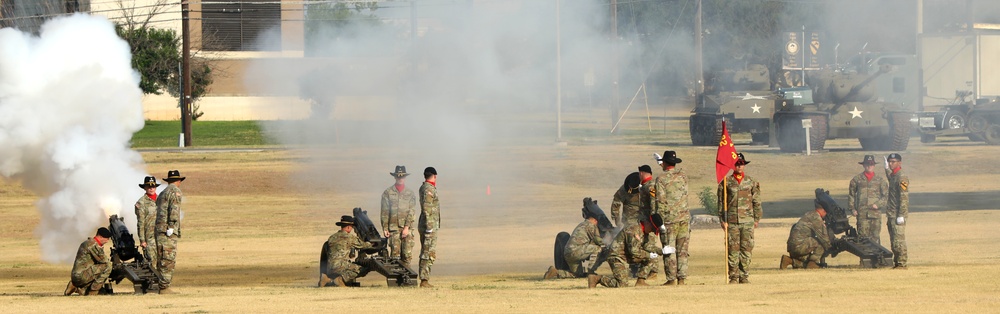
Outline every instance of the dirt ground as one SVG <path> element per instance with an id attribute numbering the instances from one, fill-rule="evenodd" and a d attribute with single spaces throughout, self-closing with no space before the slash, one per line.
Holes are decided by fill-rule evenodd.
<path id="1" fill-rule="evenodd" d="M 61 296 L 72 266 L 43 263 L 34 233 L 39 221 L 34 196 L 14 181 L 0 184 L 0 312 L 85 312 L 90 311 L 196 313 L 227 312 L 316 312 L 342 309 L 391 312 L 605 312 L 612 309 L 649 312 L 713 312 L 732 309 L 750 312 L 995 312 L 1000 306 L 1000 227 L 1000 206 L 995 202 L 1000 186 L 996 147 L 956 139 L 922 145 L 915 137 L 904 154 L 904 169 L 909 173 L 911 206 L 907 230 L 910 269 L 860 269 L 856 258 L 846 253 L 830 260 L 829 270 L 777 270 L 790 226 L 810 205 L 814 188 L 828 188 L 838 201 L 845 202 L 848 180 L 859 171 L 863 154 L 856 140 L 830 140 L 827 151 L 812 155 L 779 153 L 775 148 L 748 145 L 748 137 L 736 136 L 737 147 L 751 161 L 746 172 L 762 183 L 765 218 L 757 231 L 750 285 L 726 285 L 722 231 L 718 228 L 693 230 L 688 286 L 611 289 L 587 289 L 585 279 L 540 281 L 541 275 L 551 263 L 554 234 L 571 230 L 580 220 L 581 198 L 591 196 L 608 212 L 613 191 L 637 165 L 652 164 L 651 153 L 675 149 L 690 180 L 690 203 L 695 214 L 703 213 L 695 192 L 714 185 L 714 148 L 692 147 L 687 132 L 687 110 L 669 110 L 665 118 L 631 114 L 624 122 L 625 132 L 619 137 L 606 137 L 606 111 L 595 110 L 564 113 L 567 130 L 596 130 L 592 136 L 567 137 L 564 143 L 554 143 L 552 134 L 482 145 L 459 159 L 423 157 L 406 160 L 409 172 L 418 173 L 426 164 L 437 167 L 443 220 L 431 289 L 387 287 L 384 278 L 374 273 L 361 279 L 362 288 L 316 288 L 319 247 L 335 229 L 334 222 L 357 206 L 369 210 L 376 221 L 379 194 L 393 182 L 388 174 L 401 156 L 420 154 L 414 147 L 393 148 L 394 154 L 386 154 L 386 148 L 364 145 L 246 151 L 143 152 L 149 173 L 157 174 L 180 168 L 185 176 L 185 234 L 180 241 L 174 288 L 181 294 L 135 296 L 127 281 L 115 287 L 117 295 L 86 298 Z M 517 126 L 555 132 L 545 116 Z M 415 190 L 420 183 L 417 174 L 406 183 Z M 889 238 L 883 227 L 883 244 Z"/>

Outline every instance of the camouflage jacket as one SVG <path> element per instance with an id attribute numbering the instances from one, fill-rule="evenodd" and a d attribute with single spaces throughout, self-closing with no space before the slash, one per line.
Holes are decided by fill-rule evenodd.
<path id="1" fill-rule="evenodd" d="M 886 174 L 889 182 L 887 209 L 886 208 L 887 217 L 894 219 L 897 217 L 907 217 L 908 213 L 908 207 L 909 203 L 908 196 L 908 188 L 909 182 L 908 177 L 901 168 L 894 175 L 891 170 L 886 170 Z"/>
<path id="2" fill-rule="evenodd" d="M 565 251 L 570 252 L 577 253 L 583 250 L 590 245 L 595 245 L 602 248 L 604 244 L 598 228 L 595 224 L 590 223 L 588 220 L 584 220 L 573 231 L 570 239 L 565 246 Z"/>
<path id="3" fill-rule="evenodd" d="M 156 223 L 155 229 L 157 233 L 166 233 L 167 229 L 173 228 L 173 234 L 179 237 L 181 236 L 180 227 L 181 205 L 183 196 L 178 186 L 173 184 L 168 184 L 166 188 L 158 195 L 156 202 L 157 206 Z"/>
<path id="4" fill-rule="evenodd" d="M 875 175 L 870 182 L 863 172 L 854 177 L 849 184 L 848 203 L 848 211 L 857 212 L 857 216 L 861 218 L 880 218 L 880 210 L 884 209 L 886 205 L 886 198 L 888 191 L 888 182 L 884 177 Z M 873 209 L 872 205 L 876 205 L 878 209 Z"/>
<path id="5" fill-rule="evenodd" d="M 729 223 L 745 223 L 756 222 L 760 220 L 762 216 L 761 198 L 760 193 L 759 183 L 751 177 L 744 174 L 744 177 L 740 183 L 734 178 L 734 174 L 730 174 L 724 181 L 719 183 L 717 192 L 719 213 L 718 214 L 721 220 Z M 728 212 L 723 203 L 724 198 L 728 200 Z"/>
<path id="6" fill-rule="evenodd" d="M 381 220 L 382 230 L 387 231 L 394 231 L 401 230 L 408 225 L 411 230 L 415 229 L 416 217 L 415 211 L 416 207 L 416 197 L 412 190 L 406 188 L 401 192 L 398 191 L 394 185 L 386 189 L 381 196 Z"/>
<path id="7" fill-rule="evenodd" d="M 145 193 L 135 204 L 135 212 L 137 220 L 137 236 L 140 241 L 141 242 L 151 238 L 155 239 L 155 227 L 157 215 L 157 203 L 147 195 Z"/>
<path id="8" fill-rule="evenodd" d="M 614 238 L 609 250 L 608 259 L 619 258 L 623 259 L 628 263 L 634 263 L 650 261 L 649 252 L 662 253 L 653 237 L 647 237 L 642 228 L 642 224 L 635 224 L 624 227 Z"/>
<path id="9" fill-rule="evenodd" d="M 624 183 L 616 192 L 613 197 L 611 212 L 612 219 L 619 227 L 624 223 L 637 223 L 642 216 L 641 209 L 641 202 L 639 189 L 630 190 Z"/>
<path id="10" fill-rule="evenodd" d="M 659 213 L 662 217 L 665 223 L 670 223 L 682 221 L 690 221 L 690 213 L 688 209 L 688 179 L 685 173 L 679 168 L 673 168 L 657 176 L 653 184 L 649 189 L 651 200 L 652 213 Z"/>
<path id="11" fill-rule="evenodd" d="M 103 245 L 99 245 L 94 238 L 89 238 L 80 244 L 78 249 L 71 275 L 76 278 L 91 280 L 95 278 L 88 278 L 101 273 L 93 268 L 99 266 L 107 266 L 109 259 L 105 253 Z"/>
<path id="12" fill-rule="evenodd" d="M 436 230 L 440 228 L 439 201 L 436 186 L 429 182 L 424 182 L 419 190 L 421 209 L 418 228 L 422 232 L 429 230 Z"/>
<path id="13" fill-rule="evenodd" d="M 830 249 L 831 243 L 827 227 L 817 211 L 811 210 L 805 214 L 792 226 L 787 243 L 789 247 L 797 246 L 811 238 L 817 240 L 824 249 Z"/>
<path id="14" fill-rule="evenodd" d="M 352 260 L 356 255 L 354 250 L 373 247 L 371 243 L 361 241 L 357 235 L 340 230 L 329 237 L 327 244 L 327 261 L 330 268 L 334 269 L 343 267 L 348 264 L 352 263 Z"/>

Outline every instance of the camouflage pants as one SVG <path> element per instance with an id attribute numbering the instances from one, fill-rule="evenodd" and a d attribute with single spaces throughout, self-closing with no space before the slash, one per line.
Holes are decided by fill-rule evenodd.
<path id="1" fill-rule="evenodd" d="M 358 277 L 361 270 L 361 266 L 350 262 L 344 263 L 331 263 L 327 272 L 326 273 L 329 278 L 333 279 L 339 276 L 343 277 L 343 281 L 353 281 Z"/>
<path id="2" fill-rule="evenodd" d="M 158 261 L 158 269 L 162 277 L 162 280 L 159 285 L 161 289 L 167 288 L 170 286 L 175 265 L 178 237 L 176 234 L 168 236 L 164 233 L 158 233 L 156 242 L 157 244 L 159 260 Z"/>
<path id="3" fill-rule="evenodd" d="M 393 258 L 400 259 L 405 265 L 409 266 L 412 259 L 412 253 L 415 242 L 413 233 L 410 233 L 406 238 L 402 237 L 401 231 L 391 231 L 388 240 L 388 244 L 390 248 L 390 257 Z"/>
<path id="4" fill-rule="evenodd" d="M 880 229 L 882 224 L 881 219 L 881 215 L 877 218 L 867 218 L 857 217 L 857 227 L 858 235 L 862 237 L 866 237 L 870 239 L 875 243 L 880 244 Z"/>
<path id="5" fill-rule="evenodd" d="M 80 272 L 72 274 L 71 281 L 74 286 L 86 290 L 80 294 L 85 294 L 87 290 L 99 290 L 107 280 L 111 272 L 112 268 L 110 264 L 94 264 Z"/>
<path id="6" fill-rule="evenodd" d="M 628 281 L 629 265 L 622 257 L 614 257 L 614 258 L 607 259 L 612 271 L 612 276 L 602 276 L 599 284 L 608 287 L 628 287 Z M 639 263 L 642 265 L 637 278 L 643 279 L 647 278 L 653 263 L 645 262 L 647 263 Z"/>
<path id="7" fill-rule="evenodd" d="M 688 266 L 688 257 L 689 255 L 688 246 L 690 235 L 690 230 L 689 221 L 684 220 L 666 224 L 666 231 L 660 235 L 660 240 L 663 245 L 668 245 L 676 249 L 675 254 L 663 255 L 663 260 L 666 279 L 668 281 L 679 279 L 685 279 Z"/>
<path id="8" fill-rule="evenodd" d="M 793 260 L 793 268 L 801 268 L 810 261 L 819 264 L 824 251 L 819 242 L 813 238 L 807 238 L 790 243 L 787 248 L 789 255 Z"/>
<path id="9" fill-rule="evenodd" d="M 730 279 L 748 278 L 754 242 L 754 222 L 747 223 L 728 223 L 727 235 L 728 241 L 728 274 Z"/>
<path id="10" fill-rule="evenodd" d="M 907 249 L 905 241 L 905 224 L 901 225 L 895 223 L 896 217 L 888 217 L 887 222 L 887 228 L 889 232 L 891 247 L 894 257 L 894 264 L 900 266 L 906 266 L 907 262 Z"/>
<path id="11" fill-rule="evenodd" d="M 431 271 L 431 267 L 436 259 L 436 242 L 438 231 L 435 231 L 431 233 L 420 231 L 421 253 L 419 263 L 419 278 L 422 280 L 429 280 L 429 276 Z"/>
<path id="12" fill-rule="evenodd" d="M 158 251 L 157 242 L 155 236 L 150 235 L 145 239 L 140 239 L 140 242 L 145 241 L 147 244 L 146 248 L 140 248 L 150 264 L 153 268 L 158 270 Z"/>
<path id="13" fill-rule="evenodd" d="M 585 277 L 589 273 L 594 273 L 599 266 L 604 263 L 604 259 L 601 255 L 601 247 L 592 244 L 588 244 L 581 249 L 576 251 L 564 251 L 564 257 L 569 267 L 569 270 L 559 270 L 557 274 L 557 278 L 580 278 Z M 583 261 L 593 261 L 589 270 L 583 266 Z"/>

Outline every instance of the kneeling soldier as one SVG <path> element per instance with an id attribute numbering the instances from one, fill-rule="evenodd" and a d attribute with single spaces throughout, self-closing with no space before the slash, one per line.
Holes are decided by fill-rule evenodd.
<path id="1" fill-rule="evenodd" d="M 79 247 L 71 274 L 71 280 L 64 291 L 64 295 L 70 295 L 76 292 L 82 295 L 96 295 L 107 280 L 111 272 L 112 268 L 108 257 L 105 253 L 103 248 L 104 244 L 109 242 L 112 235 L 109 229 L 102 227 L 97 230 L 95 237 L 86 239 Z"/>
<path id="2" fill-rule="evenodd" d="M 636 275 L 637 279 L 635 286 L 649 286 L 645 281 L 652 270 L 656 267 L 655 260 L 660 257 L 660 253 L 671 254 L 665 247 L 661 249 L 656 241 L 650 241 L 655 238 L 646 236 L 652 232 L 659 235 L 659 229 L 663 224 L 662 218 L 656 214 L 647 219 L 641 220 L 639 224 L 627 226 L 616 235 L 609 249 L 608 261 L 614 276 L 605 276 L 593 274 L 588 275 L 588 287 L 592 288 L 599 284 L 609 287 L 626 287 L 630 263 L 640 264 L 640 269 Z"/>
<path id="3" fill-rule="evenodd" d="M 831 247 L 831 243 L 824 220 L 826 212 L 817 199 L 815 203 L 815 210 L 807 212 L 800 219 L 791 229 L 787 244 L 788 255 L 783 256 L 779 268 L 783 269 L 790 265 L 794 268 L 819 268 L 822 256 L 826 250 Z"/>
<path id="4" fill-rule="evenodd" d="M 548 270 L 544 275 L 543 279 L 563 278 L 583 278 L 589 273 L 593 273 L 604 261 L 605 257 L 602 251 L 604 244 L 603 239 L 597 226 L 598 221 L 594 214 L 589 211 L 585 207 L 582 209 L 585 220 L 578 225 L 572 233 L 569 241 L 567 242 L 563 251 L 563 256 L 569 267 L 569 270 L 558 269 L 554 266 L 550 266 Z M 590 269 L 584 269 L 583 262 L 588 260 L 592 261 Z"/>
<path id="5" fill-rule="evenodd" d="M 329 237 L 327 244 L 327 268 L 321 276 L 319 283 L 320 287 L 327 286 L 332 282 L 337 286 L 341 287 L 346 286 L 346 282 L 352 282 L 357 278 L 362 267 L 351 260 L 355 257 L 354 250 L 359 249 L 363 249 L 372 247 L 371 243 L 361 241 L 359 237 L 353 233 L 354 217 L 345 215 L 341 219 L 336 225 L 342 227 L 339 231 Z"/>

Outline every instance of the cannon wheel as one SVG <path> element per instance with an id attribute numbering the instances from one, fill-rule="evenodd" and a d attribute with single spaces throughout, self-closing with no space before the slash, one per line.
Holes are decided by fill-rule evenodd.
<path id="1" fill-rule="evenodd" d="M 563 270 L 569 270 L 569 266 L 565 259 L 564 254 L 564 250 L 566 245 L 569 241 L 571 237 L 569 233 L 565 232 L 560 232 L 556 237 L 554 245 L 554 265 L 556 269 Z"/>
<path id="2" fill-rule="evenodd" d="M 328 241 L 327 241 L 323 243 L 321 250 L 320 262 L 319 271 L 319 279 L 322 279 L 324 272 L 327 268 L 329 263 L 327 259 L 328 253 Z"/>

